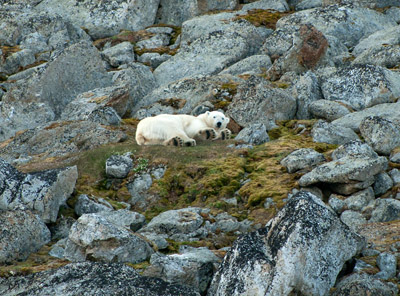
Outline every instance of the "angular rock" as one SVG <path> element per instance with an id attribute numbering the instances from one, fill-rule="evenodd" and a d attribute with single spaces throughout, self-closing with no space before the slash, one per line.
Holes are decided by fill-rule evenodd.
<path id="1" fill-rule="evenodd" d="M 1 227 L 0 234 L 0 263 L 10 263 L 15 260 L 26 260 L 30 254 L 36 252 L 44 245 L 50 241 L 50 232 L 42 220 L 38 216 L 27 210 L 15 210 L 13 211 L 0 211 L 0 223 Z"/>
<path id="2" fill-rule="evenodd" d="M 266 131 L 266 128 L 264 124 L 260 123 L 255 123 L 240 131 L 238 135 L 235 137 L 235 141 L 244 142 L 250 144 L 259 145 L 269 141 L 269 137 Z"/>
<path id="3" fill-rule="evenodd" d="M 254 9 L 270 9 L 282 12 L 288 11 L 289 7 L 286 1 L 284 0 L 277 0 L 279 1 L 273 0 L 259 0 L 261 1 L 257 1 L 247 4 L 246 4 L 242 7 L 242 11 L 246 11 Z"/>
<path id="4" fill-rule="evenodd" d="M 207 290 L 212 278 L 214 271 L 214 264 L 219 263 L 219 258 L 206 248 L 191 248 L 187 251 L 180 254 L 164 255 L 157 253 L 152 255 L 150 261 L 151 266 L 144 271 L 143 275 L 160 278 L 170 283 L 180 284 L 184 284 L 194 288 L 203 295 Z"/>
<path id="5" fill-rule="evenodd" d="M 107 203 L 100 203 L 95 201 L 91 199 L 86 195 L 84 194 L 79 195 L 79 196 L 74 208 L 75 212 L 78 216 L 80 216 L 84 214 L 96 213 L 104 211 L 112 211 L 113 209 L 111 205 Z"/>
<path id="6" fill-rule="evenodd" d="M 314 73 L 309 71 L 302 75 L 301 75 L 294 85 L 292 92 L 297 101 L 297 106 L 296 119 L 310 119 L 313 114 L 310 109 L 310 106 L 314 103 L 312 102 L 318 101 L 322 99 L 322 94 L 320 90 L 318 79 Z"/>
<path id="7" fill-rule="evenodd" d="M 60 215 L 62 216 L 57 219 L 56 223 L 50 224 L 48 227 L 51 233 L 51 237 L 52 241 L 62 240 L 63 239 L 67 238 L 71 227 L 75 222 L 76 221 L 74 218 L 66 216 L 67 217 Z"/>
<path id="8" fill-rule="evenodd" d="M 294 290 L 306 295 L 326 295 L 335 282 L 337 276 L 345 262 L 361 251 L 365 243 L 363 239 L 348 229 L 326 205 L 311 193 L 301 192 L 288 201 L 284 208 L 263 228 L 239 238 L 225 257 L 213 279 L 208 295 L 288 295 Z"/>
<path id="9" fill-rule="evenodd" d="M 59 1 L 44 0 L 34 8 L 38 11 L 47 11 L 58 14 L 70 21 L 79 27 L 84 27 L 92 38 L 96 40 L 102 38 L 112 36 L 118 34 L 123 29 L 134 31 L 139 30 L 154 24 L 156 14 L 160 0 L 140 0 L 138 1 L 126 0 L 114 3 L 110 2 L 99 3 L 88 0 L 82 1 L 75 0 Z"/>
<path id="10" fill-rule="evenodd" d="M 320 182 L 324 183 L 333 184 L 337 183 L 342 184 L 360 183 L 367 182 L 365 188 L 371 185 L 370 180 L 371 178 L 373 183 L 373 177 L 387 168 L 387 160 L 385 157 L 369 158 L 365 158 L 345 156 L 337 160 L 323 164 L 317 167 L 310 172 L 302 176 L 299 180 L 299 185 L 304 187 L 312 185 Z"/>
<path id="11" fill-rule="evenodd" d="M 336 68 L 327 68 L 319 70 L 319 78 L 321 82 L 321 88 L 323 95 L 326 100 L 342 102 L 349 105 L 356 110 L 361 110 L 378 104 L 394 102 L 394 99 L 400 95 L 400 75 L 382 67 L 370 65 L 353 65 L 355 66 Z"/>
<path id="12" fill-rule="evenodd" d="M 358 56 L 354 60 L 351 64 L 362 64 L 367 65 L 367 64 L 379 66 L 389 68 L 393 68 L 397 66 L 400 62 L 400 49 L 399 45 L 389 45 L 383 44 L 382 46 L 370 48 L 364 51 Z"/>
<path id="13" fill-rule="evenodd" d="M 317 165 L 326 160 L 323 154 L 317 152 L 313 149 L 309 148 L 303 148 L 296 150 L 283 159 L 280 164 L 285 167 L 289 173 L 294 173 L 294 172 L 302 169 L 315 167 Z"/>
<path id="14" fill-rule="evenodd" d="M 103 50 L 101 54 L 108 63 L 113 67 L 117 67 L 123 64 L 127 64 L 134 61 L 135 59 L 135 55 L 133 51 L 133 45 L 129 42 L 126 41 L 118 44 L 112 47 Z"/>
<path id="15" fill-rule="evenodd" d="M 113 223 L 109 220 L 99 214 L 83 214 L 71 228 L 66 245 L 65 254 L 65 258 L 72 261 L 84 261 L 90 258 L 104 262 L 124 262 L 137 263 L 145 261 L 154 252 L 146 241 L 140 237 L 124 227 Z"/>
<path id="16" fill-rule="evenodd" d="M 142 63 L 148 65 L 152 68 L 154 69 L 158 67 L 161 64 L 171 58 L 171 55 L 165 54 L 160 55 L 159 53 L 143 53 L 142 55 L 138 56 L 137 60 Z"/>
<path id="17" fill-rule="evenodd" d="M 133 180 L 133 181 L 127 184 L 127 188 L 130 194 L 131 194 L 131 198 L 129 201 L 129 203 L 135 206 L 145 207 L 145 195 L 147 191 L 151 186 L 153 182 L 150 174 L 148 173 L 144 173 L 139 175 Z"/>
<path id="18" fill-rule="evenodd" d="M 126 139 L 126 134 L 120 131 L 106 128 L 96 123 L 88 121 L 73 121 L 69 122 L 60 121 L 21 132 L 0 148 L 0 153 L 5 159 L 10 161 L 18 159 L 24 159 L 32 157 L 36 157 L 43 159 L 50 157 L 55 157 L 68 156 L 69 154 L 88 150 L 103 144 L 121 142 Z"/>
<path id="19" fill-rule="evenodd" d="M 160 279 L 140 276 L 135 269 L 126 265 L 118 263 L 107 263 L 107 264 L 88 262 L 81 263 L 72 263 L 58 269 L 52 269 L 45 271 L 24 276 L 5 278 L 0 278 L 0 293 L 5 296 L 9 296 L 22 293 L 33 296 L 52 295 L 62 295 L 66 296 L 81 295 L 93 296 L 102 295 L 126 295 L 149 296 L 169 296 L 176 295 L 199 296 L 201 295 L 193 289 L 175 284 L 170 284 Z"/>
<path id="20" fill-rule="evenodd" d="M 350 110 L 343 105 L 339 103 L 334 101 L 324 100 L 318 100 L 310 103 L 308 107 L 308 110 L 313 117 L 323 119 L 329 122 L 342 117 L 346 115 L 351 113 Z"/>
<path id="21" fill-rule="evenodd" d="M 351 229 L 356 232 L 357 232 L 357 227 L 359 226 L 367 223 L 367 221 L 363 216 L 362 214 L 356 211 L 349 210 L 345 210 L 340 216 L 341 221 L 345 224 Z"/>
<path id="22" fill-rule="evenodd" d="M 329 198 L 328 203 L 331 207 L 336 213 L 341 214 L 346 209 L 346 205 L 345 201 L 341 198 L 334 194 L 331 194 Z"/>
<path id="23" fill-rule="evenodd" d="M 122 179 L 126 177 L 129 173 L 133 167 L 133 161 L 130 156 L 130 153 L 122 155 L 113 155 L 109 158 L 106 161 L 106 166 L 105 168 L 107 177 L 116 178 Z"/>
<path id="24" fill-rule="evenodd" d="M 395 255 L 390 253 L 385 252 L 380 254 L 379 254 L 376 260 L 376 262 L 378 266 L 381 271 L 377 274 L 375 275 L 377 276 L 380 274 L 379 278 L 382 278 L 386 280 L 390 278 L 394 278 L 396 275 L 397 260 Z M 385 278 L 382 277 L 383 274 Z"/>
<path id="25" fill-rule="evenodd" d="M 380 196 L 384 194 L 390 189 L 393 187 L 393 181 L 391 177 L 385 172 L 382 172 L 375 176 L 375 182 L 373 186 L 374 190 L 376 196 Z"/>
<path id="26" fill-rule="evenodd" d="M 112 223 L 126 228 L 131 230 L 135 232 L 136 231 L 140 229 L 146 222 L 145 216 L 139 213 L 130 211 L 125 209 L 120 210 L 108 212 L 102 212 L 100 215 Z"/>
<path id="27" fill-rule="evenodd" d="M 76 166 L 63 169 L 51 170 L 26 174 L 20 172 L 4 160 L 0 158 L 0 189 L 0 210 L 12 210 L 22 206 L 37 213 L 45 223 L 55 222 L 57 218 L 59 207 L 66 202 L 67 199 L 73 192 L 78 175 L 77 167 Z"/>
<path id="28" fill-rule="evenodd" d="M 96 122 L 107 125 L 119 125 L 121 118 L 126 114 L 128 107 L 130 96 L 129 90 L 125 87 L 119 86 L 112 86 L 104 88 L 99 88 L 80 94 L 65 107 L 61 114 L 61 120 L 87 120 Z M 115 119 L 107 120 L 107 117 L 102 120 L 96 120 L 96 115 L 108 109 L 111 110 L 115 113 Z"/>
<path id="29" fill-rule="evenodd" d="M 375 106 L 356 112 L 346 115 L 332 122 L 333 124 L 341 126 L 350 128 L 357 132 L 359 131 L 359 127 L 363 119 L 370 116 L 378 116 L 390 121 L 400 123 L 399 119 L 400 109 L 400 102 L 395 103 L 391 103 L 379 104 Z"/>
<path id="30" fill-rule="evenodd" d="M 250 73 L 254 75 L 255 74 L 260 74 L 265 73 L 266 70 L 272 65 L 270 57 L 266 55 L 253 55 L 251 56 L 246 58 L 232 65 L 226 69 L 219 73 L 222 74 L 228 74 L 235 75 L 246 74 Z"/>
<path id="31" fill-rule="evenodd" d="M 357 141 L 351 141 L 345 144 L 340 146 L 332 152 L 332 158 L 333 160 L 337 160 L 343 157 L 359 157 L 374 158 L 378 157 L 378 155 L 369 145 L 365 143 L 360 140 L 355 140 Z"/>
<path id="32" fill-rule="evenodd" d="M 252 76 L 237 88 L 237 92 L 232 102 L 228 107 L 227 113 L 235 122 L 241 126 L 246 127 L 253 123 L 264 123 L 268 131 L 274 124 L 275 120 L 286 120 L 294 118 L 296 111 L 296 102 L 295 98 L 291 96 L 289 92 L 283 89 L 275 88 L 266 80 L 256 76 Z"/>
<path id="33" fill-rule="evenodd" d="M 351 141 L 358 140 L 359 137 L 352 129 L 343 127 L 330 123 L 326 122 L 322 120 L 320 120 L 314 124 L 312 131 L 312 137 L 314 142 L 320 142 L 325 143 L 342 145 L 347 143 Z"/>
<path id="34" fill-rule="evenodd" d="M 400 127 L 390 121 L 378 116 L 370 116 L 363 119 L 360 125 L 360 131 L 365 140 L 377 153 L 385 155 L 389 155 L 390 153 L 395 147 L 400 146 Z"/>
<path id="35" fill-rule="evenodd" d="M 389 174 L 393 181 L 393 183 L 395 186 L 400 184 L 400 170 L 396 169 L 391 169 L 393 170 L 389 171 Z"/>
<path id="36" fill-rule="evenodd" d="M 336 296 L 348 295 L 349 296 L 364 295 L 389 296 L 394 296 L 398 294 L 398 289 L 396 285 L 390 283 L 386 283 L 374 278 L 370 275 L 363 273 L 355 273 L 343 279 L 336 285 L 335 290 L 331 295 Z"/>
<path id="37" fill-rule="evenodd" d="M 390 198 L 386 199 L 377 199 L 377 204 L 371 215 L 371 220 L 370 218 L 369 222 L 385 222 L 392 221 L 400 219 L 400 201 L 393 199 Z"/>
<path id="38" fill-rule="evenodd" d="M 170 36 L 171 35 L 162 33 L 163 34 L 157 34 L 148 39 L 143 40 L 136 43 L 136 46 L 140 49 L 153 49 L 158 48 L 169 45 L 170 41 Z"/>
<path id="39" fill-rule="evenodd" d="M 366 50 L 375 48 L 379 48 L 383 45 L 389 46 L 392 45 L 398 45 L 400 41 L 400 26 L 397 25 L 383 30 L 378 31 L 361 40 L 354 48 L 353 52 L 351 53 L 357 57 L 361 55 Z"/>
<path id="40" fill-rule="evenodd" d="M 349 210 L 356 211 L 361 211 L 363 207 L 367 206 L 369 203 L 375 199 L 375 195 L 374 191 L 371 187 L 367 187 L 369 188 L 360 191 L 346 198 L 344 202 Z"/>

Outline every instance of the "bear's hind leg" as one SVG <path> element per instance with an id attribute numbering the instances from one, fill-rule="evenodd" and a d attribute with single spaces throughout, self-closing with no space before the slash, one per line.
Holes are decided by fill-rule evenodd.
<path id="1" fill-rule="evenodd" d="M 186 137 L 176 136 L 172 138 L 165 141 L 164 142 L 163 144 L 167 146 L 175 146 L 179 147 L 186 146 L 196 146 L 196 141 L 193 139 Z"/>

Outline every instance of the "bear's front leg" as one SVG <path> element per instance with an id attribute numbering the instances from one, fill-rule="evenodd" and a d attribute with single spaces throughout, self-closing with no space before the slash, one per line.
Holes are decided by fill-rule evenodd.
<path id="1" fill-rule="evenodd" d="M 204 140 L 215 140 L 217 137 L 217 132 L 212 128 L 208 128 L 210 129 L 203 129 L 198 132 L 198 137 Z"/>
<path id="2" fill-rule="evenodd" d="M 231 131 L 228 129 L 226 128 L 220 131 L 219 139 L 220 137 L 222 140 L 226 140 L 230 139 L 231 135 Z"/>
<path id="3" fill-rule="evenodd" d="M 184 144 L 184 142 L 182 138 L 178 136 L 176 136 L 163 142 L 164 145 L 167 146 L 173 146 L 182 147 Z"/>

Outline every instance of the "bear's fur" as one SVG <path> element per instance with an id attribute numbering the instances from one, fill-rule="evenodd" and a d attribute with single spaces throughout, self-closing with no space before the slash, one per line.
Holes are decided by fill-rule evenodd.
<path id="1" fill-rule="evenodd" d="M 208 139 L 212 140 L 221 139 L 230 139 L 231 132 L 226 127 L 229 121 L 229 119 L 223 113 L 216 111 L 211 112 L 207 111 L 207 112 L 197 116 L 185 115 L 177 115 L 163 114 L 152 117 L 148 117 L 140 121 L 137 127 L 136 134 L 136 142 L 140 145 L 161 145 L 188 146 L 196 146 L 196 139 L 200 139 L 204 140 Z"/>

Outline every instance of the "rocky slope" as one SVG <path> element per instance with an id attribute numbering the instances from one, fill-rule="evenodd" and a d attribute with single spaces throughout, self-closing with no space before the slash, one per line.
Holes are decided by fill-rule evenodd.
<path id="1" fill-rule="evenodd" d="M 0 294 L 5 295 L 133 295 L 397 295 L 400 287 L 400 71 L 400 5 L 398 1 L 314 0 L 261 0 L 257 1 L 219 0 L 84 1 L 4 0 L 0 7 L 0 271 Z M 134 140 L 135 127 L 140 119 L 162 113 L 200 114 L 209 110 L 222 110 L 232 119 L 229 126 L 236 138 L 231 140 L 199 143 L 197 147 L 139 147 Z"/>

